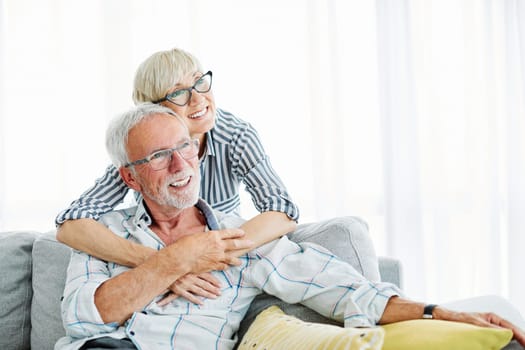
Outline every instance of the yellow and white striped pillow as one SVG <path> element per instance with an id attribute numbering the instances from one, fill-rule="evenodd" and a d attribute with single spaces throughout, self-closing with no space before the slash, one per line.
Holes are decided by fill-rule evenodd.
<path id="1" fill-rule="evenodd" d="M 381 350 L 383 343 L 384 331 L 381 327 L 369 328 L 345 328 L 326 324 L 305 322 L 295 317 L 287 315 L 277 306 L 271 306 L 258 315 L 241 341 L 238 350 L 277 350 L 282 349 L 290 350 L 297 349 L 304 350 L 308 349 L 353 350 Z"/>

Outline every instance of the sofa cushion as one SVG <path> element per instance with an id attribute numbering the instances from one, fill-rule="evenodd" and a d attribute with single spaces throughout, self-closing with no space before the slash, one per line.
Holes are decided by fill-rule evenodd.
<path id="1" fill-rule="evenodd" d="M 30 333 L 31 325 L 30 318 L 31 300 L 32 296 L 31 279 L 32 262 L 31 261 L 31 251 L 33 243 L 38 234 L 31 232 L 7 232 L 0 234 L 0 257 L 2 255 L 0 271 L 0 349 L 15 350 L 30 348 Z"/>
<path id="2" fill-rule="evenodd" d="M 36 239 L 33 246 L 33 299 L 31 311 L 31 320 L 32 324 L 31 337 L 31 345 L 32 349 L 52 350 L 57 340 L 65 335 L 65 331 L 62 324 L 60 306 L 62 296 L 65 283 L 67 267 L 70 257 L 70 248 L 56 241 L 54 231 L 41 236 Z"/>
<path id="3" fill-rule="evenodd" d="M 381 277 L 379 272 L 378 261 L 367 223 L 358 217 L 344 216 L 317 222 L 302 224 L 298 225 L 297 229 L 292 233 L 288 234 L 291 241 L 298 243 L 308 242 L 319 244 L 330 251 L 344 261 L 350 264 L 361 274 L 371 281 L 379 281 Z"/>

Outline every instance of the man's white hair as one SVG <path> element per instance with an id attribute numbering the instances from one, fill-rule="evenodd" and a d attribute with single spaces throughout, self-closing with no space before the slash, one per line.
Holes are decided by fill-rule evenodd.
<path id="1" fill-rule="evenodd" d="M 161 105 L 149 103 L 143 103 L 119 115 L 109 123 L 106 133 L 106 148 L 113 163 L 117 169 L 129 163 L 129 158 L 127 152 L 127 148 L 128 136 L 131 129 L 142 121 L 152 116 L 160 114 L 168 114 L 178 119 L 186 130 L 189 130 L 183 119 L 172 110 Z"/>

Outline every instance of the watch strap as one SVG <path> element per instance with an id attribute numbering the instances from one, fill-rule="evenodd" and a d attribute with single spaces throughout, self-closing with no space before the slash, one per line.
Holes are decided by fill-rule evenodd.
<path id="1" fill-rule="evenodd" d="M 439 305 L 433 304 L 428 304 L 426 305 L 425 305 L 422 318 L 425 319 L 433 319 L 433 309 Z"/>

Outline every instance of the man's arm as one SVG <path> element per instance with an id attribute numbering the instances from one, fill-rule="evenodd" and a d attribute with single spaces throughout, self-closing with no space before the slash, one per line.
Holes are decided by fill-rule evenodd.
<path id="1" fill-rule="evenodd" d="M 74 252 L 69 268 L 62 306 L 64 325 L 69 336 L 80 338 L 112 331 L 130 317 L 133 313 L 142 309 L 157 296 L 165 292 L 174 280 L 189 272 L 198 273 L 211 270 L 222 270 L 231 265 L 240 264 L 240 260 L 233 256 L 230 250 L 246 249 L 253 243 L 243 238 L 244 234 L 239 228 L 230 230 L 212 231 L 205 234 L 197 234 L 184 237 L 173 244 L 153 254 L 137 267 L 110 278 L 111 274 L 107 263 L 80 252 Z"/>
<path id="2" fill-rule="evenodd" d="M 252 243 L 240 238 L 245 234 L 239 228 L 217 231 L 211 231 L 205 234 L 197 234 L 183 237 L 173 244 L 159 251 L 151 256 L 143 263 L 138 266 L 104 282 L 95 292 L 95 303 L 100 314 L 105 323 L 114 322 L 122 324 L 135 312 L 141 309 L 159 295 L 164 293 L 174 281 L 188 273 L 201 273 L 212 270 L 223 270 L 232 265 L 238 265 L 242 262 L 229 251 L 251 247 Z"/>
<path id="3" fill-rule="evenodd" d="M 386 283 L 373 283 L 367 280 L 348 264 L 340 260 L 321 247 L 309 244 L 298 245 L 283 238 L 255 250 L 259 260 L 250 266 L 251 279 L 261 288 L 268 293 L 276 296 L 289 303 L 301 303 L 327 317 L 345 322 L 345 326 L 355 327 L 375 325 L 422 318 L 425 304 L 413 301 L 400 297 L 400 291 L 393 285 Z M 525 345 L 525 334 L 520 329 L 496 315 L 488 313 L 463 313 L 451 311 L 437 306 L 432 315 L 437 319 L 461 322 L 490 327 L 504 327 L 512 330 L 516 339 Z"/>

